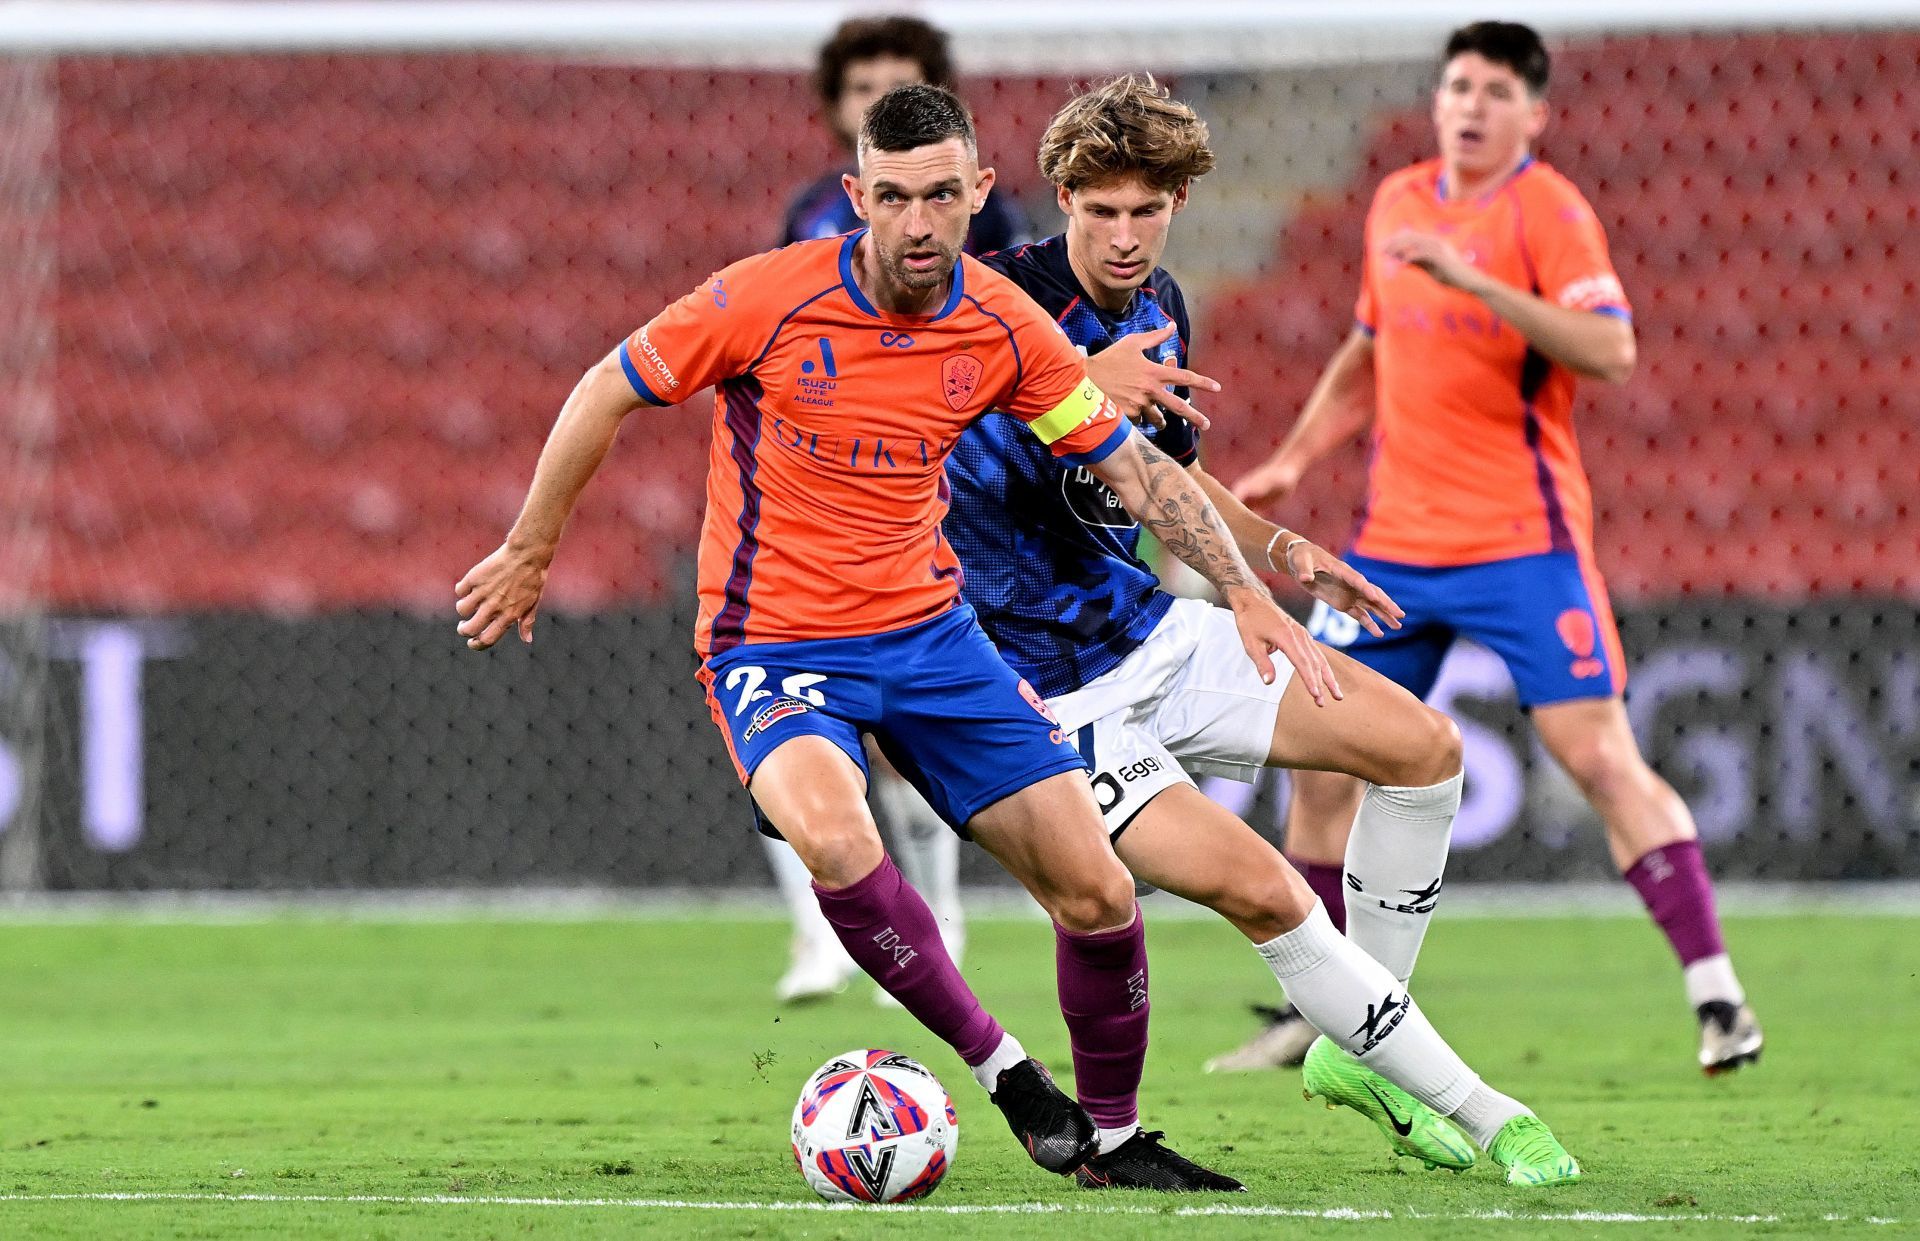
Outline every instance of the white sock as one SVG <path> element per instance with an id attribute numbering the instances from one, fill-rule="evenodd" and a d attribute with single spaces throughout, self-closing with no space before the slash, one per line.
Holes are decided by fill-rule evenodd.
<path id="1" fill-rule="evenodd" d="M 1001 1042 L 985 1061 L 972 1067 L 972 1073 L 981 1086 L 991 1094 L 995 1090 L 1000 1074 L 1027 1059 L 1027 1054 L 1017 1039 L 1009 1033 L 1004 1032 Z"/>
<path id="2" fill-rule="evenodd" d="M 876 773 L 872 787 L 874 809 L 892 844 L 892 854 L 905 879 L 922 895 L 937 918 L 943 944 L 957 966 L 960 962 L 965 942 L 964 918 L 959 895 L 959 839 L 910 783 L 896 775 Z"/>
<path id="3" fill-rule="evenodd" d="M 1533 1115 L 1530 1109 L 1516 1101 L 1482 1084 L 1450 1115 L 1477 1145 L 1486 1149 L 1509 1120 L 1522 1115 Z"/>
<path id="4" fill-rule="evenodd" d="M 1141 1127 L 1137 1122 L 1131 1125 L 1115 1128 L 1096 1127 L 1096 1136 L 1098 1144 L 1096 1153 L 1105 1154 L 1116 1149 L 1140 1131 Z"/>
<path id="5" fill-rule="evenodd" d="M 1410 978 L 1441 887 L 1454 818 L 1461 803 L 1463 773 L 1438 784 L 1421 788 L 1368 785 L 1349 836 L 1345 855 L 1347 935 L 1403 984 Z"/>
<path id="6" fill-rule="evenodd" d="M 770 868 L 781 897 L 790 910 L 795 933 L 805 952 L 826 954 L 844 961 L 850 974 L 856 968 L 821 911 L 811 885 L 811 874 L 792 847 L 782 840 L 762 836 Z"/>
<path id="7" fill-rule="evenodd" d="M 1256 948 L 1281 983 L 1295 1009 L 1326 1036 L 1365 1064 L 1442 1115 L 1450 1115 L 1482 1085 L 1478 1077 L 1437 1033 L 1397 979 L 1335 928 L 1319 901 L 1302 925 Z"/>
<path id="8" fill-rule="evenodd" d="M 1693 962 L 1685 967 L 1683 973 L 1687 998 L 1690 1007 L 1697 1009 L 1704 1004 L 1715 1001 L 1723 1001 L 1738 1007 L 1745 1002 L 1744 991 L 1735 974 L 1729 957 L 1725 952 Z"/>

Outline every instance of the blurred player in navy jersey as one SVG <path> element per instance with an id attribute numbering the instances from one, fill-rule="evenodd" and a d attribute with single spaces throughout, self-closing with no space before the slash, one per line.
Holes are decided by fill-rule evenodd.
<path id="1" fill-rule="evenodd" d="M 820 50 L 815 75 L 824 119 L 845 151 L 845 163 L 823 174 L 797 196 L 787 211 L 781 244 L 834 236 L 862 227 L 843 183 L 843 174 L 854 171 L 854 145 L 866 107 L 896 85 L 926 83 L 953 89 L 954 73 L 946 33 L 916 17 L 855 17 L 841 24 Z M 959 842 L 917 792 L 874 751 L 873 809 L 893 844 L 893 852 L 905 876 L 924 894 L 939 919 L 943 941 L 957 962 L 964 948 L 964 918 L 958 895 Z M 768 838 L 765 850 L 778 887 L 791 913 L 795 930 L 789 967 L 776 984 L 776 997 L 785 1003 L 813 1000 L 841 991 L 858 970 L 820 913 L 805 868 L 786 843 Z M 964 249 L 974 254 L 1001 249 L 1027 239 L 1025 224 L 1005 194 L 990 194 L 972 221 Z M 876 990 L 875 999 L 884 1005 L 892 1002 L 885 990 Z"/>
<path id="2" fill-rule="evenodd" d="M 920 19 L 904 16 L 854 18 L 842 23 L 820 50 L 814 80 L 822 105 L 822 115 L 846 154 L 842 164 L 826 172 L 800 192 L 788 209 L 781 244 L 836 235 L 862 227 L 842 183 L 843 174 L 854 172 L 854 145 L 865 108 L 894 86 L 923 82 L 954 90 L 955 74 L 946 33 Z M 1029 238 L 1028 226 L 1011 199 L 1003 193 L 989 196 L 972 221 L 965 245 L 966 252 L 977 255 L 1010 247 Z"/>
<path id="3" fill-rule="evenodd" d="M 1306 1087 L 1318 1097 L 1356 1109 L 1379 1126 L 1396 1152 L 1459 1170 L 1478 1158 L 1456 1123 L 1521 1185 L 1577 1180 L 1578 1166 L 1527 1107 L 1486 1086 L 1426 1023 L 1386 1038 L 1392 1011 L 1418 1012 L 1405 987 L 1433 910 L 1461 788 L 1460 737 L 1449 721 L 1382 677 L 1333 654 L 1344 696 L 1317 706 L 1308 688 L 1282 673 L 1269 684 L 1247 670 L 1231 612 L 1166 593 L 1137 553 L 1142 527 L 1094 472 L 1052 462 L 1020 441 L 1018 420 L 995 412 L 966 430 L 947 466 L 954 501 L 944 527 L 964 569 L 963 592 L 1006 661 L 1030 681 L 1085 758 L 1114 851 L 1138 879 L 1215 909 L 1247 937 L 1303 1015 L 1326 1034 L 1307 1053 Z M 1088 375 L 1124 409 L 1155 424 L 1141 431 L 1155 458 L 1202 505 L 1216 511 L 1246 560 L 1286 572 L 1333 611 L 1370 630 L 1398 615 L 1391 601 L 1311 542 L 1248 511 L 1198 464 L 1198 433 L 1206 419 L 1186 398 L 1219 385 L 1185 368 L 1189 325 L 1182 290 L 1158 262 L 1193 181 L 1214 165 L 1204 121 L 1150 79 L 1123 76 L 1073 100 L 1050 122 L 1039 159 L 1068 223 L 1064 234 L 983 258 L 1032 297 L 1087 357 Z M 1349 853 L 1351 940 L 1341 938 L 1319 896 L 1267 841 L 1196 789 L 1185 768 L 1249 777 L 1271 764 L 1351 771 L 1371 781 Z M 1077 1173 L 1084 1187 L 1216 1188 L 1217 1176 L 1168 1151 L 1136 1123 L 1137 1107 L 1082 1097 L 1099 1128 L 1100 1152 Z"/>

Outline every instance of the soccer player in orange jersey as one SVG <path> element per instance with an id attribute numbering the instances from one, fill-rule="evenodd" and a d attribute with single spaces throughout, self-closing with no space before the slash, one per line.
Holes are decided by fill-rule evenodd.
<path id="1" fill-rule="evenodd" d="M 1548 54 L 1534 30 L 1514 23 L 1479 21 L 1451 35 L 1432 108 L 1441 155 L 1387 177 L 1369 210 L 1356 323 L 1276 453 L 1234 488 L 1251 503 L 1284 499 L 1314 463 L 1374 419 L 1367 510 L 1352 547 L 1352 562 L 1407 609 L 1405 627 L 1376 638 L 1340 615 L 1316 611 L 1315 635 L 1425 697 L 1454 638 L 1468 636 L 1501 655 L 1547 749 L 1571 775 L 1605 822 L 1612 855 L 1674 947 L 1701 1030 L 1700 1065 L 1711 1074 L 1757 1059 L 1763 1038 L 1726 952 L 1690 811 L 1640 755 L 1621 700 L 1627 670 L 1592 544 L 1592 503 L 1570 415 L 1576 376 L 1622 383 L 1633 371 L 1636 350 L 1631 313 L 1594 212 L 1570 181 L 1529 154 L 1547 119 Z M 1287 822 L 1290 854 L 1337 863 L 1363 789 L 1348 777 L 1301 772 Z"/>
<path id="2" fill-rule="evenodd" d="M 1071 1173 L 1095 1150 L 1094 1122 L 983 1008 L 944 950 L 933 913 L 887 858 L 866 804 L 865 734 L 872 734 L 903 775 L 1022 882 L 1055 922 L 1059 990 L 1083 1099 L 1132 1099 L 1144 1065 L 1149 995 L 1144 933 L 1130 877 L 1110 847 L 1082 760 L 1038 695 L 1003 662 L 959 596 L 959 565 L 939 526 L 947 507 L 943 466 L 960 432 L 993 408 L 1020 418 L 1060 458 L 1086 467 L 1224 594 L 1251 660 L 1269 681 L 1278 650 L 1316 701 L 1341 693 L 1322 651 L 1259 584 L 1211 504 L 1185 471 L 1137 434 L 1085 374 L 1080 354 L 1015 285 L 961 253 L 968 221 L 994 180 L 978 163 L 972 120 L 949 91 L 915 84 L 888 91 L 863 117 L 858 172 L 846 185 L 869 228 L 737 261 L 655 317 L 585 375 L 561 410 L 509 538 L 457 583 L 459 632 L 481 650 L 515 629 L 527 641 L 565 519 L 631 410 L 674 403 L 717 384 L 706 510 L 698 559 L 700 683 L 764 830 L 782 834 L 808 866 L 823 913 L 858 964 L 966 1061 L 1036 1163 Z M 1329 556 L 1345 596 L 1366 585 Z"/>
<path id="3" fill-rule="evenodd" d="M 957 75 L 946 32 L 916 17 L 859 15 L 843 21 L 818 51 L 814 75 L 822 106 L 821 119 L 848 157 L 804 187 L 787 211 L 780 245 L 840 235 L 862 226 L 844 186 L 864 112 L 871 103 L 894 86 L 924 82 L 954 90 Z M 959 895 L 959 840 L 907 782 L 870 751 L 870 800 L 901 871 L 926 898 L 939 919 L 943 940 L 957 963 L 964 948 L 964 916 Z M 818 910 L 805 867 L 785 842 L 766 836 L 764 846 L 777 889 L 791 912 L 795 931 L 789 965 L 775 985 L 775 996 L 782 1002 L 809 1002 L 842 991 L 858 969 Z M 965 251 L 976 256 L 1024 241 L 1026 226 L 1005 193 L 989 194 L 969 223 Z M 887 991 L 875 990 L 874 997 L 883 1004 L 891 1002 Z"/>

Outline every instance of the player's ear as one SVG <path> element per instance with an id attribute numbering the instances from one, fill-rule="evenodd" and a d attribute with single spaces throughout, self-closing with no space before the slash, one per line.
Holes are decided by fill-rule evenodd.
<path id="1" fill-rule="evenodd" d="M 1064 185 L 1057 185 L 1056 190 L 1056 203 L 1063 215 L 1071 215 L 1073 196 L 1071 189 Z"/>
<path id="2" fill-rule="evenodd" d="M 865 190 L 857 175 L 853 174 L 843 174 L 842 183 L 857 217 L 863 220 L 869 220 Z"/>
<path id="3" fill-rule="evenodd" d="M 1171 213 L 1177 213 L 1183 210 L 1189 201 L 1190 181 L 1182 182 L 1173 195 L 1170 209 Z"/>
<path id="4" fill-rule="evenodd" d="M 1549 111 L 1546 100 L 1542 97 L 1534 96 L 1531 101 L 1526 132 L 1530 141 L 1538 139 L 1545 128 L 1549 117 Z"/>
<path id="5" fill-rule="evenodd" d="M 992 167 L 979 169 L 974 189 L 972 212 L 976 214 L 982 209 L 996 181 L 996 173 Z"/>

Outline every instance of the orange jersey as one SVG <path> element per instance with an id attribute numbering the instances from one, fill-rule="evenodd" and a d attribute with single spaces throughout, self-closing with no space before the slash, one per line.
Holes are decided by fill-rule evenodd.
<path id="1" fill-rule="evenodd" d="M 943 465 L 961 432 L 990 408 L 1017 416 L 1066 461 L 1095 464 L 1124 442 L 1130 426 L 1085 375 L 1083 360 L 1056 325 L 1013 283 L 966 256 L 955 270 L 950 297 L 937 314 L 905 317 L 879 312 L 859 290 L 851 268 L 859 233 L 797 244 L 736 262 L 661 313 L 622 344 L 621 363 L 643 402 L 673 404 L 709 384 L 717 385 L 705 515 L 698 557 L 699 616 L 695 643 L 703 659 L 741 644 L 871 635 L 915 624 L 949 609 L 958 597 L 960 567 L 939 526 L 949 507 Z"/>
<path id="2" fill-rule="evenodd" d="M 1502 187 L 1476 200 L 1446 201 L 1441 162 L 1434 159 L 1388 176 L 1375 195 L 1366 224 L 1365 261 L 1355 319 L 1374 339 L 1376 410 L 1367 510 L 1353 549 L 1364 556 L 1420 565 L 1470 564 L 1559 550 L 1586 551 L 1591 545 L 1592 502 L 1571 418 L 1574 374 L 1531 348 L 1525 338 L 1477 298 L 1443 286 L 1418 268 L 1383 257 L 1381 246 L 1405 228 L 1443 236 L 1480 270 L 1557 305 L 1630 318 L 1631 311 L 1610 260 L 1602 227 L 1580 191 L 1551 167 L 1529 160 Z"/>

